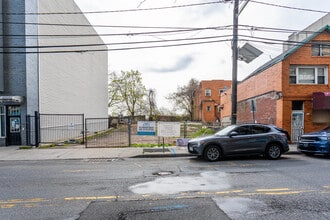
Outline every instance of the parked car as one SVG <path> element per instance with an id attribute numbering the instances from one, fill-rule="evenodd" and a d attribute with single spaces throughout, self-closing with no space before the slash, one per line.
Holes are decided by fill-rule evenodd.
<path id="1" fill-rule="evenodd" d="M 203 157 L 205 160 L 212 161 L 216 161 L 223 157 L 238 155 L 263 155 L 270 159 L 278 159 L 281 155 L 289 150 L 287 135 L 275 126 L 274 125 L 252 124 L 243 124 L 241 125 L 231 125 L 219 131 L 213 135 L 192 139 L 188 143 L 188 150 L 191 154 Z"/>
<path id="2" fill-rule="evenodd" d="M 274 129 L 275 129 L 283 133 L 285 133 L 288 141 L 291 141 L 291 138 L 288 132 L 288 131 L 285 130 L 274 125 L 270 125 L 274 127 Z"/>
<path id="3" fill-rule="evenodd" d="M 327 127 L 317 132 L 308 133 L 301 135 L 298 140 L 297 149 L 298 151 L 307 155 L 320 154 L 325 154 L 330 155 L 330 126 Z"/>

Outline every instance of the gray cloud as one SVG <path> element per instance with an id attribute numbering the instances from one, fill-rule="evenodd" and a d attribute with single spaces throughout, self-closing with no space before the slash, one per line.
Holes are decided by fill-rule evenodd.
<path id="1" fill-rule="evenodd" d="M 165 67 L 158 67 L 150 68 L 149 71 L 160 73 L 170 72 L 174 72 L 183 70 L 189 67 L 191 63 L 192 63 L 194 59 L 192 56 L 188 55 L 188 56 L 183 57 L 179 59 L 174 63 Z"/>

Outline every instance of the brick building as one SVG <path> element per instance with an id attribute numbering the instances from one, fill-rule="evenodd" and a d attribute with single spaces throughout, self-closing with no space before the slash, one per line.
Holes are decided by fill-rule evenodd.
<path id="1" fill-rule="evenodd" d="M 195 93 L 194 119 L 197 120 L 208 123 L 213 123 L 221 120 L 221 114 L 222 104 L 220 100 L 220 95 L 225 94 L 228 88 L 231 87 L 231 81 L 225 80 L 204 80 L 200 82 L 200 83 L 198 88 Z"/>
<path id="2" fill-rule="evenodd" d="M 330 26 L 326 25 L 319 29 L 311 31 L 312 24 L 307 35 L 300 43 L 293 46 L 278 56 L 257 69 L 244 80 L 238 84 L 237 92 L 237 122 L 240 123 L 248 122 L 271 123 L 288 130 L 292 137 L 293 142 L 297 141 L 299 134 L 318 130 L 330 124 L 330 85 L 329 76 L 330 54 Z M 224 106 L 221 117 L 221 121 L 230 121 L 231 104 L 230 103 L 230 90 L 228 90 L 227 95 L 221 94 L 221 103 L 228 103 Z M 319 21 L 314 26 L 319 26 L 320 22 L 324 22 L 324 18 Z"/>

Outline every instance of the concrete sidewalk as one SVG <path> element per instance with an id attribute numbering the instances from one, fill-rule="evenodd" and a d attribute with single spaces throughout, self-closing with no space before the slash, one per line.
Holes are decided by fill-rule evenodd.
<path id="1" fill-rule="evenodd" d="M 134 147 L 128 148 L 87 148 L 83 145 L 76 145 L 78 146 L 58 147 L 43 149 L 34 148 L 30 149 L 20 149 L 20 146 L 0 147 L 0 161 L 30 160 L 56 160 L 79 159 L 92 159 L 121 158 L 144 157 L 176 157 L 193 156 L 189 154 L 186 147 L 181 147 L 173 146 L 175 147 L 157 148 L 138 148 Z M 296 145 L 290 145 L 290 151 L 287 153 L 297 153 Z"/>

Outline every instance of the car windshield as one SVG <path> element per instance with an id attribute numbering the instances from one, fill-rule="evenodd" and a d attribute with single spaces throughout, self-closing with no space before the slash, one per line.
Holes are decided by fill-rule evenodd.
<path id="1" fill-rule="evenodd" d="M 217 132 L 215 135 L 221 135 L 219 136 L 225 135 L 229 135 L 227 134 L 237 126 L 235 125 L 231 125 L 229 126 L 228 126 Z"/>

